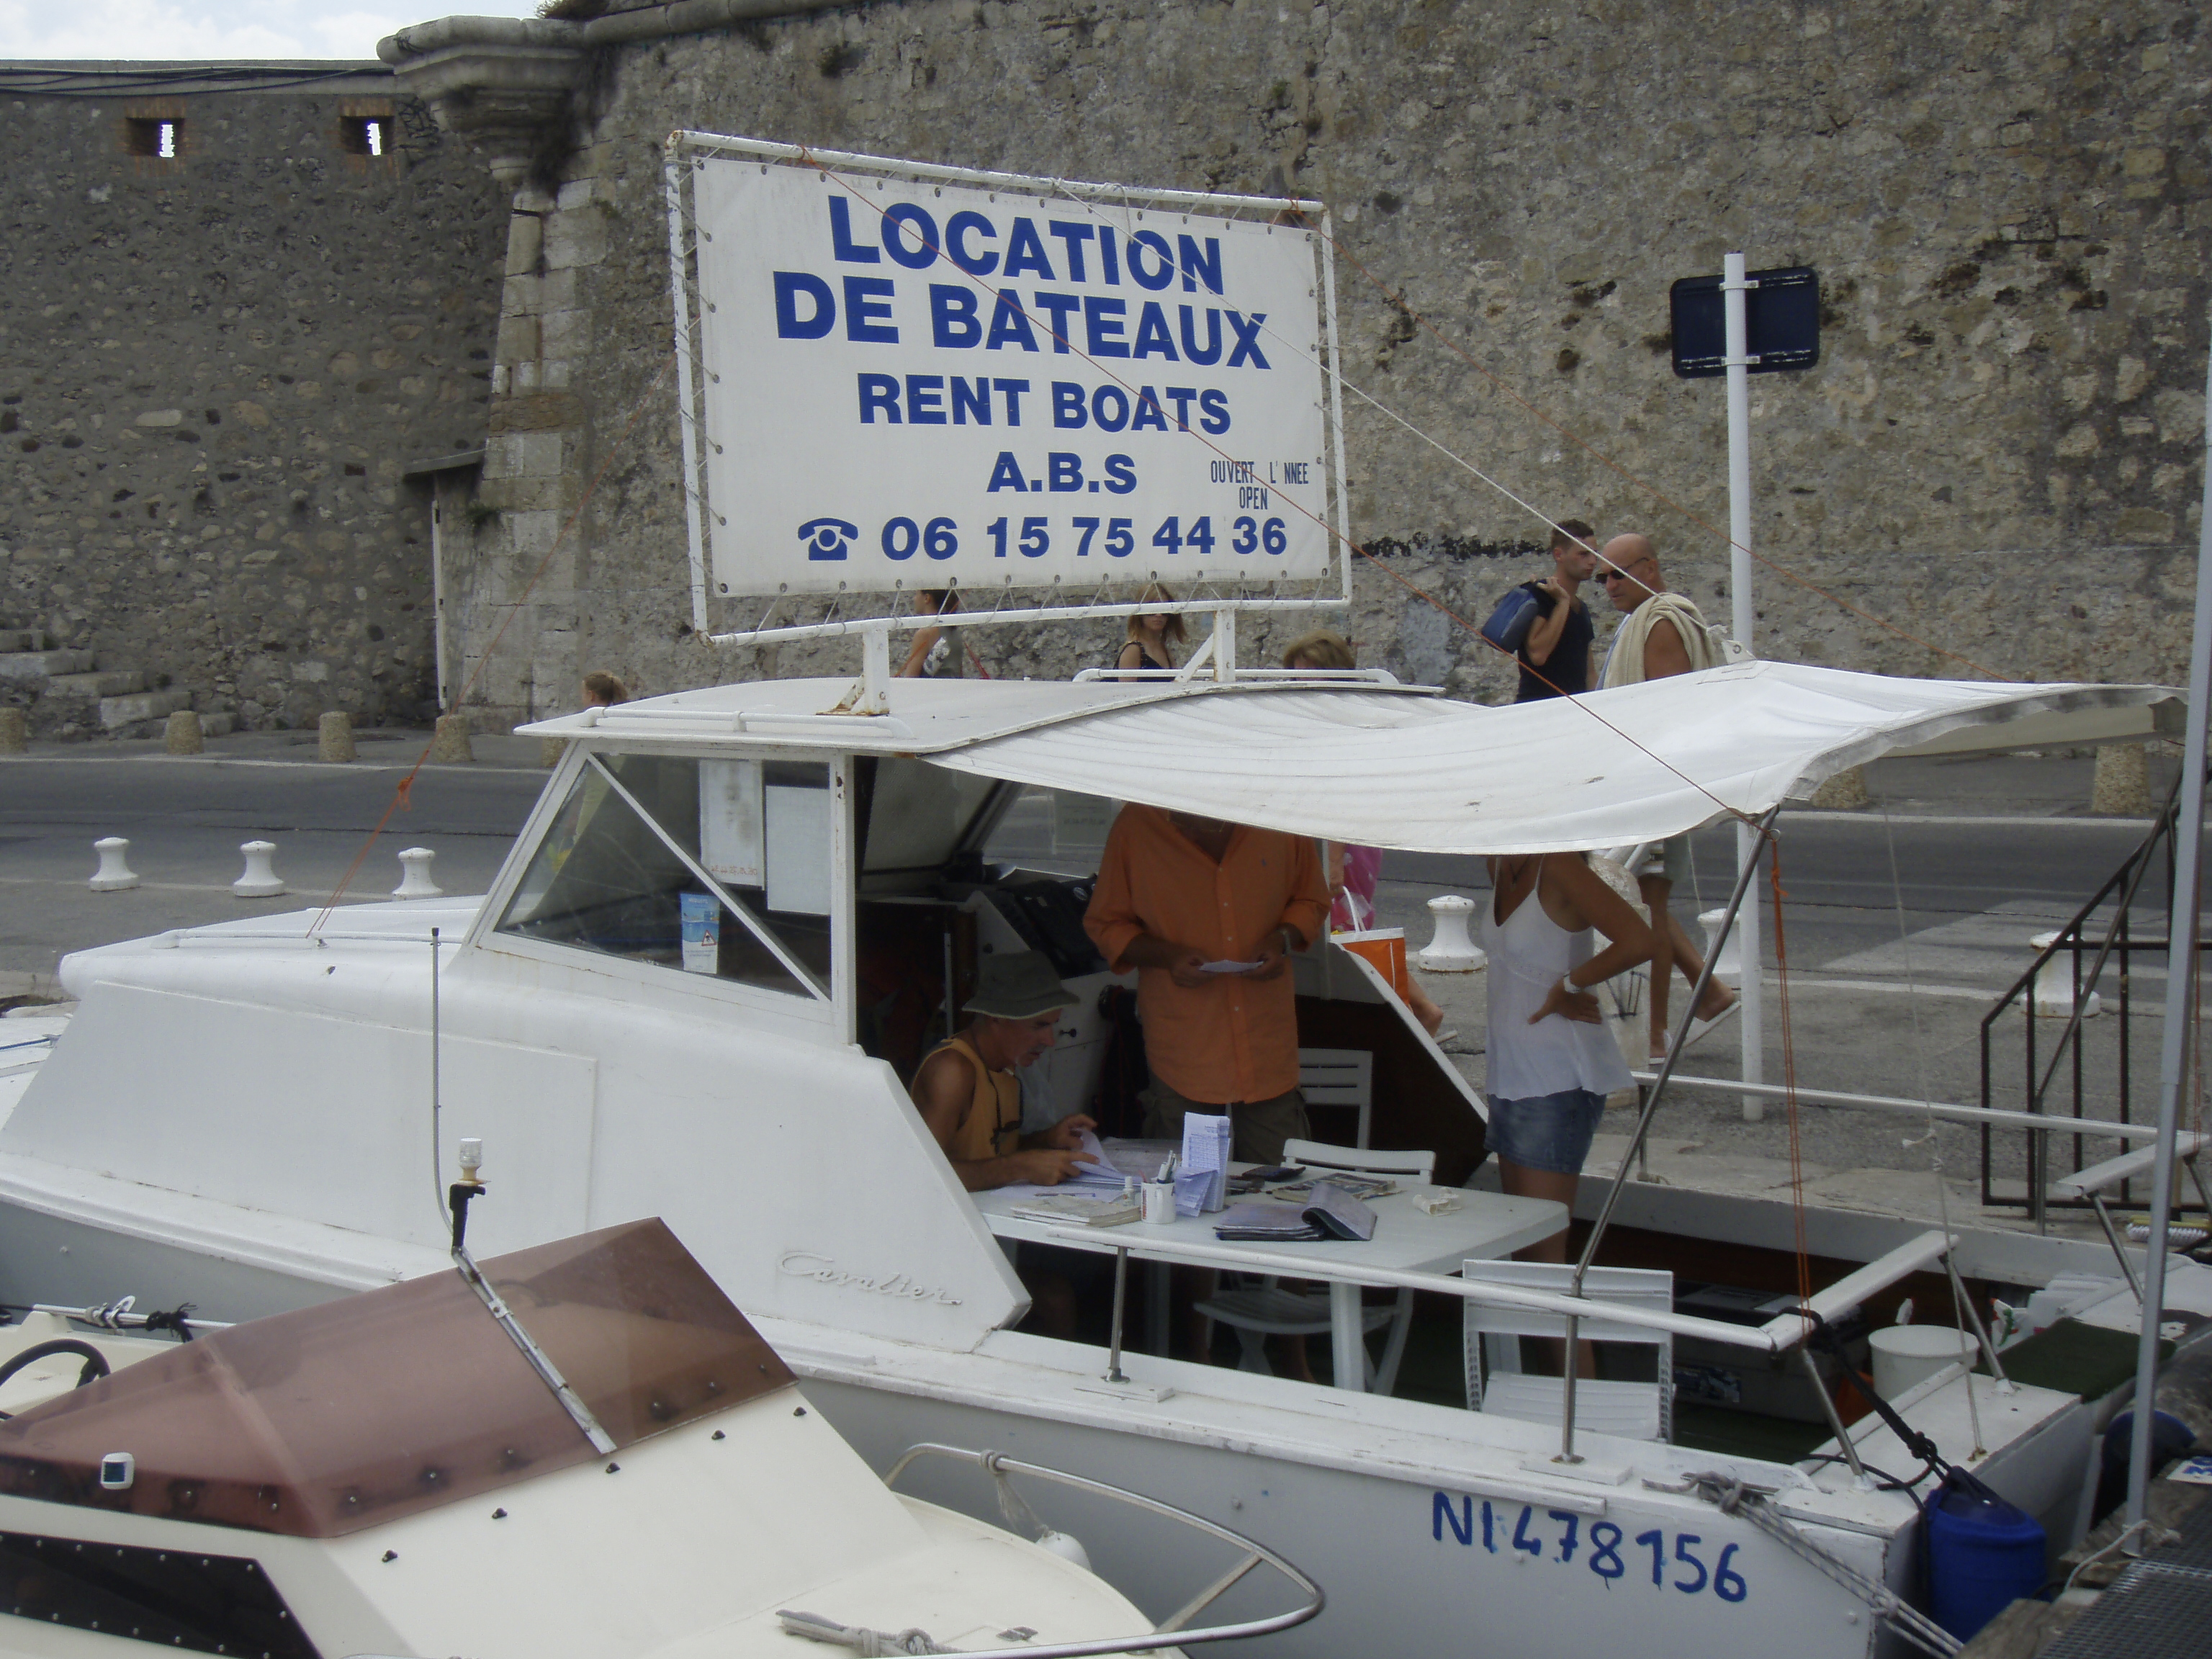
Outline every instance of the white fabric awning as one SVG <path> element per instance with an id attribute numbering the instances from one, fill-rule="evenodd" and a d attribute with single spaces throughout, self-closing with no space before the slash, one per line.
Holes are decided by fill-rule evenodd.
<path id="1" fill-rule="evenodd" d="M 2028 685 L 1896 678 L 1761 660 L 1574 698 L 1493 708 L 1448 700 L 1337 689 L 1271 688 L 1265 695 L 1195 696 L 1102 710 L 926 757 L 945 768 L 1351 842 L 1419 851 L 1484 854 L 1611 848 L 1659 840 L 1735 811 L 1758 815 L 1850 767 L 1901 750 L 1934 753 L 2100 742 L 2179 732 L 2182 694 L 2157 686 Z"/>

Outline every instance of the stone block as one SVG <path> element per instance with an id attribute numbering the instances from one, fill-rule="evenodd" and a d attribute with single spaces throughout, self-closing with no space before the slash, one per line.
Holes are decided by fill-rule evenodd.
<path id="1" fill-rule="evenodd" d="M 550 769 L 558 766 L 568 748 L 568 740 L 561 738 L 547 737 L 541 738 L 540 763 L 543 768 Z"/>
<path id="2" fill-rule="evenodd" d="M 168 715 L 164 733 L 164 752 L 173 755 L 198 755 L 204 750 L 204 735 L 200 715 L 188 709 L 173 711 Z"/>
<path id="3" fill-rule="evenodd" d="M 230 712 L 212 712 L 198 715 L 203 737 L 210 738 L 228 736 L 237 726 L 237 717 Z"/>
<path id="4" fill-rule="evenodd" d="M 434 734 L 429 757 L 434 763 L 463 763 L 474 762 L 468 717 L 465 714 L 454 713 L 440 716 L 435 723 Z"/>
<path id="5" fill-rule="evenodd" d="M 573 211 L 556 213 L 546 222 L 544 260 L 548 269 L 559 270 L 599 264 L 608 256 L 609 235 L 606 216 L 596 205 Z"/>
<path id="6" fill-rule="evenodd" d="M 38 651 L 27 650 L 0 654 L 0 680 L 21 683 L 37 681 L 91 671 L 95 660 L 93 652 L 78 650 Z"/>
<path id="7" fill-rule="evenodd" d="M 141 671 L 111 670 L 70 673 L 53 677 L 49 690 L 56 694 L 84 697 L 109 697 L 143 691 L 145 679 Z"/>
<path id="8" fill-rule="evenodd" d="M 2153 810 L 2143 746 L 2132 744 L 2108 744 L 2098 748 L 2093 784 L 2092 812 L 2134 817 L 2147 817 Z"/>
<path id="9" fill-rule="evenodd" d="M 343 711 L 326 711 L 320 715 L 318 727 L 319 759 L 326 763 L 353 763 L 356 758 L 356 750 L 349 715 Z"/>
<path id="10" fill-rule="evenodd" d="M 561 474 L 564 438 L 559 432 L 512 432 L 501 434 L 492 441 L 491 465 L 487 469 L 490 476 L 514 477 L 556 477 Z"/>
<path id="11" fill-rule="evenodd" d="M 27 724 L 25 711 L 19 707 L 0 707 L 0 755 L 19 755 L 27 751 Z"/>
<path id="12" fill-rule="evenodd" d="M 591 347 L 592 333 L 592 313 L 580 309 L 546 312 L 539 317 L 541 356 L 550 358 L 568 358 L 582 355 Z"/>
<path id="13" fill-rule="evenodd" d="M 156 720 L 165 720 L 167 715 L 189 704 L 191 693 L 179 688 L 103 697 L 99 703 L 99 720 L 103 729 L 110 732 Z"/>
<path id="14" fill-rule="evenodd" d="M 1860 809 L 1869 805 L 1870 798 L 1863 768 L 1854 767 L 1832 775 L 1818 787 L 1808 805 L 1816 809 L 1835 811 Z"/>
<path id="15" fill-rule="evenodd" d="M 499 359 L 505 363 L 535 358 L 539 355 L 538 318 L 527 315 L 508 315 L 502 318 L 500 325 L 496 349 Z"/>
<path id="16" fill-rule="evenodd" d="M 544 246 L 544 217 L 537 213 L 517 211 L 509 216 L 506 273 L 511 276 L 526 275 L 534 271 L 539 264 Z"/>

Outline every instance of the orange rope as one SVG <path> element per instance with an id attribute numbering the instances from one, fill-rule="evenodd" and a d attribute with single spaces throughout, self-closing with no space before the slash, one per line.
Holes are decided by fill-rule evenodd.
<path id="1" fill-rule="evenodd" d="M 452 705 L 457 712 L 466 703 L 511 624 L 544 575 L 555 556 L 591 503 L 607 473 L 674 365 L 672 352 L 647 386 L 568 518 L 565 520 L 519 596 L 505 606 L 507 612 Z M 308 931 L 310 938 L 323 927 L 365 862 L 396 810 L 411 810 L 411 790 L 434 744 L 434 738 L 419 753 L 407 774 L 396 784 L 393 796 L 353 860 L 333 889 Z"/>

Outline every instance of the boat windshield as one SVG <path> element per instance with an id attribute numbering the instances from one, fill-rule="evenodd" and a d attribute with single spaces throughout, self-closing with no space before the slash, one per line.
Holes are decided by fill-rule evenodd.
<path id="1" fill-rule="evenodd" d="M 0 1490 L 30 1498 L 302 1536 L 333 1537 L 593 1459 L 592 1446 L 457 1272 L 445 1272 L 230 1328 L 148 1359 L 0 1424 Z M 792 1373 L 659 1220 L 632 1223 L 484 1261 L 483 1273 L 619 1447 L 792 1384 Z M 128 1451 L 137 1471 L 127 1491 L 100 1486 L 102 1457 Z"/>

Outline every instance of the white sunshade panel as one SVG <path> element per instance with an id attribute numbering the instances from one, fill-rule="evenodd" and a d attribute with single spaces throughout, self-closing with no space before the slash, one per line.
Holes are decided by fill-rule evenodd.
<path id="1" fill-rule="evenodd" d="M 1101 712 L 927 757 L 950 769 L 1131 800 L 1315 836 L 1407 850 L 1486 854 L 1620 847 L 1679 834 L 1733 811 L 1758 815 L 1847 767 L 1970 726 L 1990 727 L 1989 748 L 2008 748 L 2003 726 L 2032 718 L 2037 743 L 2111 738 L 2114 710 L 2141 710 L 2138 735 L 2149 735 L 2160 703 L 2179 704 L 2179 693 L 2156 686 L 2043 686 L 1895 678 L 1784 663 L 1753 662 L 1577 698 L 1494 708 L 1440 699 L 1317 690 L 1194 697 Z"/>

